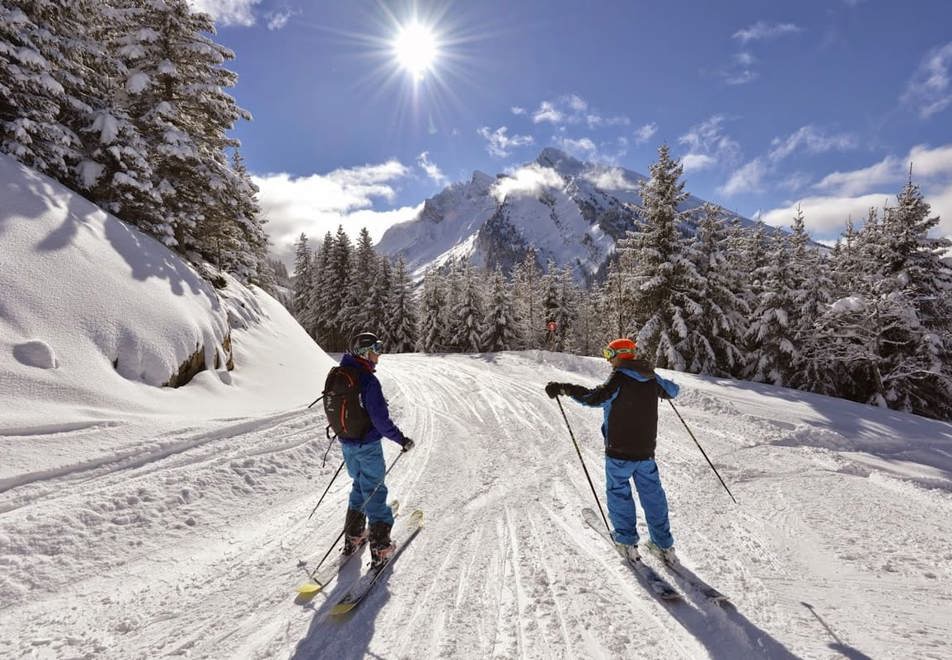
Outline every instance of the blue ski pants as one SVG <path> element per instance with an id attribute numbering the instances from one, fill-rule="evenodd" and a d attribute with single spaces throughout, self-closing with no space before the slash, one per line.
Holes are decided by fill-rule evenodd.
<path id="1" fill-rule="evenodd" d="M 386 469 L 381 440 L 361 444 L 340 443 L 348 473 L 353 481 L 349 501 L 349 508 L 364 512 L 370 523 L 382 522 L 392 525 L 394 520 L 392 511 L 387 502 L 388 489 L 383 482 Z"/>
<path id="2" fill-rule="evenodd" d="M 627 545 L 635 544 L 639 541 L 636 526 L 636 509 L 629 480 L 633 478 L 638 495 L 647 523 L 651 540 L 659 547 L 665 549 L 673 546 L 674 542 L 670 530 L 667 500 L 661 483 L 657 465 L 654 459 L 635 461 L 618 459 L 606 456 L 606 477 L 607 503 L 610 519 L 614 530 L 613 535 L 616 542 Z"/>

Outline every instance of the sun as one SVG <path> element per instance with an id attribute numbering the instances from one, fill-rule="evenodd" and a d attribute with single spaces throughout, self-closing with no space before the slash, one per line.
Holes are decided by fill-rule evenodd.
<path id="1" fill-rule="evenodd" d="M 399 66 L 412 76 L 415 81 L 421 81 L 427 72 L 432 70 L 439 56 L 439 45 L 435 34 L 433 30 L 424 25 L 415 22 L 400 27 L 392 42 L 392 48 L 393 54 Z"/>

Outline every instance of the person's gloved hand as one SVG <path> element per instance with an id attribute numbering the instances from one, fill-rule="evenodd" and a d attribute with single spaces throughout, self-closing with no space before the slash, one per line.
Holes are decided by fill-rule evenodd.
<path id="1" fill-rule="evenodd" d="M 409 438 L 404 438 L 404 441 L 402 445 L 402 452 L 404 453 L 410 451 L 415 445 L 414 441 Z"/>
<path id="2" fill-rule="evenodd" d="M 549 382 L 545 387 L 545 391 L 549 398 L 555 398 L 559 395 L 564 394 L 564 384 L 556 382 Z"/>

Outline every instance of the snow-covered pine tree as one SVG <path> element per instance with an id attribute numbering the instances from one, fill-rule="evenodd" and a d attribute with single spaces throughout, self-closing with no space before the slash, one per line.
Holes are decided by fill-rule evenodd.
<path id="1" fill-rule="evenodd" d="M 939 216 L 930 216 L 931 209 L 918 186 L 912 182 L 911 177 L 897 197 L 897 206 L 885 211 L 882 227 L 882 265 L 886 296 L 893 299 L 902 298 L 909 307 L 903 311 L 902 326 L 897 323 L 888 335 L 889 343 L 883 346 L 885 399 L 892 407 L 942 419 L 952 418 L 952 311 L 952 271 L 943 258 L 952 245 L 948 239 L 930 237 L 930 232 L 939 224 Z"/>
<path id="2" fill-rule="evenodd" d="M 480 331 L 483 324 L 483 305 L 477 271 L 464 259 L 457 267 L 457 273 L 455 278 L 456 294 L 456 302 L 452 309 L 450 316 L 450 347 L 454 350 L 460 352 L 478 352 L 482 351 Z"/>
<path id="3" fill-rule="evenodd" d="M 81 159 L 82 145 L 69 120 L 75 117 L 74 108 L 89 108 L 84 100 L 76 96 L 77 88 L 81 88 L 85 77 L 83 57 L 87 51 L 87 25 L 82 14 L 87 10 L 97 15 L 96 7 L 85 2 L 61 2 L 54 0 L 32 0 L 0 3 L 0 150 L 69 186 L 74 183 L 74 168 Z"/>
<path id="4" fill-rule="evenodd" d="M 162 198 L 164 212 L 174 233 L 160 238 L 192 258 L 214 261 L 215 244 L 204 239 L 206 228 L 232 213 L 235 181 L 225 150 L 239 145 L 226 134 L 239 119 L 251 118 L 225 90 L 235 85 L 236 75 L 221 65 L 235 55 L 206 35 L 214 34 L 214 23 L 209 15 L 192 12 L 186 0 L 162 0 L 138 4 L 141 29 L 134 32 L 125 47 L 127 56 L 136 56 L 134 66 L 130 66 L 126 88 L 130 95 L 130 116 L 150 144 L 150 157 L 156 172 L 155 186 Z"/>
<path id="5" fill-rule="evenodd" d="M 233 265 L 229 268 L 240 280 L 258 285 L 270 292 L 276 284 L 274 272 L 268 260 L 268 250 L 269 240 L 264 228 L 265 219 L 262 215 L 257 198 L 259 189 L 252 179 L 239 150 L 235 147 L 232 157 L 231 181 L 228 187 L 227 205 L 229 214 L 224 219 L 233 226 L 237 241 L 236 249 L 237 253 L 230 257 Z"/>
<path id="6" fill-rule="evenodd" d="M 294 277 L 292 291 L 292 313 L 302 326 L 309 330 L 304 320 L 311 304 L 311 292 L 314 286 L 312 268 L 312 256 L 308 238 L 303 232 L 295 243 Z"/>
<path id="7" fill-rule="evenodd" d="M 367 228 L 363 227 L 359 234 L 352 264 L 350 277 L 351 285 L 347 297 L 344 301 L 344 309 L 343 316 L 345 333 L 349 336 L 353 336 L 372 326 L 372 319 L 376 318 L 368 304 L 371 296 L 371 289 L 377 277 L 379 259 L 373 246 L 373 241 Z"/>
<path id="8" fill-rule="evenodd" d="M 798 205 L 792 224 L 790 266 L 790 279 L 792 290 L 794 314 L 791 319 L 792 340 L 798 351 L 798 358 L 792 365 L 790 384 L 795 387 L 828 395 L 835 391 L 839 373 L 831 369 L 829 361 L 825 357 L 825 349 L 817 334 L 816 325 L 819 319 L 825 312 L 832 300 L 834 286 L 827 259 L 812 245 L 806 229 L 804 214 Z"/>
<path id="9" fill-rule="evenodd" d="M 447 308 L 444 276 L 439 270 L 430 268 L 424 275 L 422 286 L 422 293 L 420 297 L 418 338 L 417 351 L 427 353 L 445 352 L 447 323 Z"/>
<path id="10" fill-rule="evenodd" d="M 483 349 L 488 352 L 497 352 L 517 349 L 520 343 L 517 320 L 510 293 L 510 286 L 501 273 L 497 268 L 490 277 L 490 291 L 487 303 L 487 313 L 485 317 L 480 343 Z"/>
<path id="11" fill-rule="evenodd" d="M 681 177 L 684 169 L 679 161 L 671 158 L 667 144 L 659 148 L 659 160 L 650 166 L 650 177 L 640 184 L 643 224 L 622 249 L 634 251 L 634 270 L 631 282 L 636 297 L 632 313 L 630 335 L 637 335 L 638 353 L 657 367 L 684 370 L 688 365 L 682 350 L 689 333 L 689 320 L 701 312 L 697 297 L 701 284 L 695 268 L 686 254 L 686 242 L 677 230 L 682 214 L 677 207 L 688 198 Z"/>
<path id="12" fill-rule="evenodd" d="M 130 115 L 127 86 L 129 57 L 123 47 L 125 37 L 138 28 L 138 9 L 121 2 L 99 2 L 85 17 L 87 34 L 96 47 L 85 49 L 83 77 L 84 103 L 71 107 L 69 120 L 82 143 L 82 158 L 76 168 L 71 187 L 79 191 L 92 201 L 127 222 L 153 235 L 162 233 L 161 198 L 154 186 L 155 175 L 148 142 Z"/>
<path id="13" fill-rule="evenodd" d="M 328 231 L 325 235 L 320 247 L 316 252 L 312 267 L 312 286 L 306 315 L 301 322 L 320 346 L 329 351 L 334 350 L 331 343 L 334 339 L 337 317 L 335 279 L 332 258 L 335 248 L 335 237 Z"/>
<path id="14" fill-rule="evenodd" d="M 541 274 L 539 267 L 537 254 L 534 248 L 530 247 L 523 260 L 513 271 L 513 293 L 515 312 L 520 322 L 519 334 L 522 342 L 520 348 L 532 349 L 540 347 L 545 331 L 540 302 L 541 296 L 540 292 Z"/>
<path id="15" fill-rule="evenodd" d="M 724 376 L 734 375 L 744 362 L 744 354 L 740 346 L 746 327 L 745 320 L 750 311 L 740 291 L 739 274 L 730 260 L 731 233 L 725 223 L 722 208 L 710 203 L 704 205 L 690 254 L 699 275 L 702 287 L 697 296 L 700 304 L 700 313 L 690 321 L 691 332 L 686 343 L 685 354 L 689 357 L 688 372 Z"/>
<path id="16" fill-rule="evenodd" d="M 364 331 L 375 332 L 385 344 L 389 344 L 391 339 L 391 320 L 388 315 L 390 304 L 390 298 L 393 288 L 393 271 L 390 261 L 385 257 L 380 257 L 377 262 L 375 278 L 372 282 L 367 306 L 369 313 L 367 320 L 368 326 Z"/>
<path id="17" fill-rule="evenodd" d="M 759 302 L 753 313 L 748 332 L 748 343 L 753 347 L 748 357 L 748 378 L 757 382 L 765 382 L 779 386 L 788 385 L 792 372 L 792 367 L 798 358 L 798 350 L 793 341 L 792 316 L 795 312 L 791 282 L 789 249 L 786 236 L 778 232 L 773 235 L 766 265 L 762 269 L 762 289 Z"/>
<path id="18" fill-rule="evenodd" d="M 323 311 L 327 313 L 328 335 L 325 340 L 331 348 L 325 350 L 342 351 L 348 350 L 351 336 L 347 331 L 348 321 L 346 317 L 346 307 L 351 295 L 351 266 L 353 259 L 353 245 L 348 235 L 340 224 L 330 250 L 324 257 L 326 261 L 324 271 L 326 278 L 322 283 Z"/>
<path id="19" fill-rule="evenodd" d="M 576 312 L 576 318 L 569 331 L 567 341 L 568 350 L 576 354 L 587 356 L 597 355 L 599 351 L 606 343 L 602 320 L 603 312 L 599 303 L 601 299 L 596 288 L 577 291 Z"/>
<path id="20" fill-rule="evenodd" d="M 417 341 L 417 322 L 416 305 L 413 292 L 413 283 L 408 274 L 405 258 L 399 257 L 393 272 L 391 291 L 387 307 L 388 329 L 387 351 L 394 353 L 414 352 Z"/>

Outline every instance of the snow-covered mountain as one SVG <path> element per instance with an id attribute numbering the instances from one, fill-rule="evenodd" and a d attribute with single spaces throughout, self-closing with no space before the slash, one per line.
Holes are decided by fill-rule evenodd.
<path id="1" fill-rule="evenodd" d="M 637 191 L 644 175 L 626 169 L 580 161 L 555 148 L 545 148 L 535 160 L 510 173 L 491 176 L 477 170 L 468 182 L 456 182 L 426 201 L 417 218 L 389 228 L 378 246 L 380 252 L 393 256 L 403 256 L 417 277 L 429 267 L 441 265 L 450 259 L 467 257 L 476 265 L 508 271 L 523 258 L 530 247 L 535 248 L 541 267 L 550 259 L 560 266 L 572 266 L 579 281 L 591 281 L 605 264 L 619 239 L 639 221 L 641 201 Z M 685 202 L 682 210 L 698 209 L 705 201 L 693 196 Z M 689 218 L 682 229 L 693 232 L 693 218 Z M 753 224 L 750 220 L 740 218 L 744 224 Z"/>

